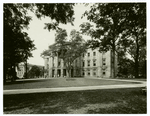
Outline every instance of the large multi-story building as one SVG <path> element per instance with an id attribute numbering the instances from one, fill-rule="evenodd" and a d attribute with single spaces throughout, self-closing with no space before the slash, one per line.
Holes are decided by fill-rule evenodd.
<path id="1" fill-rule="evenodd" d="M 78 57 L 73 63 L 73 68 L 71 70 L 71 77 L 89 77 L 106 78 L 111 78 L 112 76 L 113 69 L 112 62 L 112 52 L 111 50 L 106 52 L 107 53 L 100 53 L 98 48 L 93 50 L 92 49 L 88 49 L 87 52 L 82 54 L 82 56 Z M 44 57 L 43 56 L 45 63 L 45 68 L 47 71 L 47 76 L 51 78 L 52 77 L 66 77 L 66 68 L 65 68 L 63 60 L 56 56 L 55 57 L 45 56 Z M 117 75 L 117 58 L 116 56 L 115 65 L 115 69 L 114 69 Z"/>

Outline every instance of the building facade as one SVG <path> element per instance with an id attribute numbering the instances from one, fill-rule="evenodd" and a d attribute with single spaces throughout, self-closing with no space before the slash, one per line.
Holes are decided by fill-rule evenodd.
<path id="1" fill-rule="evenodd" d="M 25 67 L 24 63 L 19 63 L 18 65 L 18 69 L 16 66 L 17 77 L 19 78 L 23 78 L 25 71 Z"/>
<path id="2" fill-rule="evenodd" d="M 91 49 L 87 49 L 87 52 L 82 54 L 82 56 L 78 57 L 73 63 L 73 68 L 71 70 L 71 77 L 88 77 L 107 78 L 111 78 L 112 76 L 112 52 L 110 51 L 105 52 L 107 53 L 100 53 L 98 48 L 93 50 Z M 44 68 L 47 70 L 47 76 L 51 78 L 56 77 L 66 77 L 66 68 L 65 68 L 63 60 L 56 56 L 55 57 L 45 56 L 43 57 L 45 62 Z M 115 65 L 115 71 L 117 75 L 117 58 L 116 56 Z"/>

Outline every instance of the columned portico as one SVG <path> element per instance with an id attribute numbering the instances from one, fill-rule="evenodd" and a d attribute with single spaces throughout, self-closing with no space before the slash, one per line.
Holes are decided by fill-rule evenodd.
<path id="1" fill-rule="evenodd" d="M 87 77 L 91 77 L 106 78 L 110 78 L 112 74 L 112 69 L 113 67 L 111 65 L 111 51 L 109 51 L 105 53 L 100 53 L 97 49 L 91 50 L 93 49 L 88 49 L 86 54 L 85 52 L 84 55 L 79 56 L 81 57 L 76 58 L 72 64 L 72 68 L 70 73 L 71 77 L 76 77 L 80 76 Z M 45 62 L 45 68 L 47 72 L 48 70 L 48 75 L 50 78 L 57 77 L 63 77 L 67 76 L 67 71 L 65 65 L 64 66 L 64 61 L 58 57 L 58 55 L 56 56 L 45 56 L 43 57 Z M 115 64 L 117 62 L 116 60 Z M 117 69 L 117 64 L 116 67 Z"/>

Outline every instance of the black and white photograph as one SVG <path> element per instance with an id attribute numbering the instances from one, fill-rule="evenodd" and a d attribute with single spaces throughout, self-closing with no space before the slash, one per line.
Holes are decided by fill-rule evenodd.
<path id="1" fill-rule="evenodd" d="M 47 1 L 33 1 L 28 2 L 22 1 L 15 1 L 7 2 L 3 1 L 2 6 L 2 14 L 1 18 L 3 22 L 2 31 L 2 62 L 2 97 L 2 114 L 56 114 L 148 114 L 147 89 L 147 18 L 148 6 L 146 1 L 127 1 L 121 2 L 118 0 L 106 1 L 90 1 L 54 1 L 53 2 Z"/>

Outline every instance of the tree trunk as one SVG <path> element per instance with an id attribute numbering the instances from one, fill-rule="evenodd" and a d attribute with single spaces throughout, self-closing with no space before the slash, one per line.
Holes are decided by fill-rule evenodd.
<path id="1" fill-rule="evenodd" d="M 112 78 L 115 78 L 115 72 L 116 74 L 115 69 L 115 52 L 116 51 L 112 50 Z"/>
<path id="2" fill-rule="evenodd" d="M 26 80 L 28 78 L 27 69 L 27 59 L 26 61 L 25 66 L 26 76 L 25 74 L 26 78 L 25 76 Z"/>
<path id="3" fill-rule="evenodd" d="M 11 67 L 11 69 L 12 81 L 11 79 L 12 82 L 16 80 L 17 79 L 17 75 L 15 70 L 15 66 L 14 64 L 12 69 Z"/>
<path id="4" fill-rule="evenodd" d="M 71 68 L 69 71 L 69 78 L 71 78 Z"/>
<path id="5" fill-rule="evenodd" d="M 4 68 L 4 73 L 3 77 L 4 75 L 3 80 L 3 84 L 7 83 L 6 82 L 6 72 Z"/>
<path id="6" fill-rule="evenodd" d="M 135 65 L 135 78 L 138 78 L 139 74 L 139 63 L 136 58 Z"/>
<path id="7" fill-rule="evenodd" d="M 138 39 L 136 39 L 136 43 L 137 47 L 136 45 L 136 51 L 135 64 L 135 78 L 138 78 L 139 74 L 139 48 Z"/>
<path id="8" fill-rule="evenodd" d="M 115 78 L 115 72 L 116 74 L 115 69 L 116 69 L 115 64 L 115 41 L 113 41 L 112 52 L 112 78 Z"/>
<path id="9" fill-rule="evenodd" d="M 3 71 L 4 75 L 3 76 L 3 84 L 7 83 L 6 82 L 6 74 L 7 72 L 5 64 L 3 64 L 3 68 L 4 66 Z"/>
<path id="10" fill-rule="evenodd" d="M 67 74 L 67 78 L 69 78 L 69 71 L 70 70 L 66 69 Z"/>
<path id="11" fill-rule="evenodd" d="M 70 78 L 71 76 L 71 69 L 70 68 L 65 70 L 67 70 L 67 77 Z"/>

